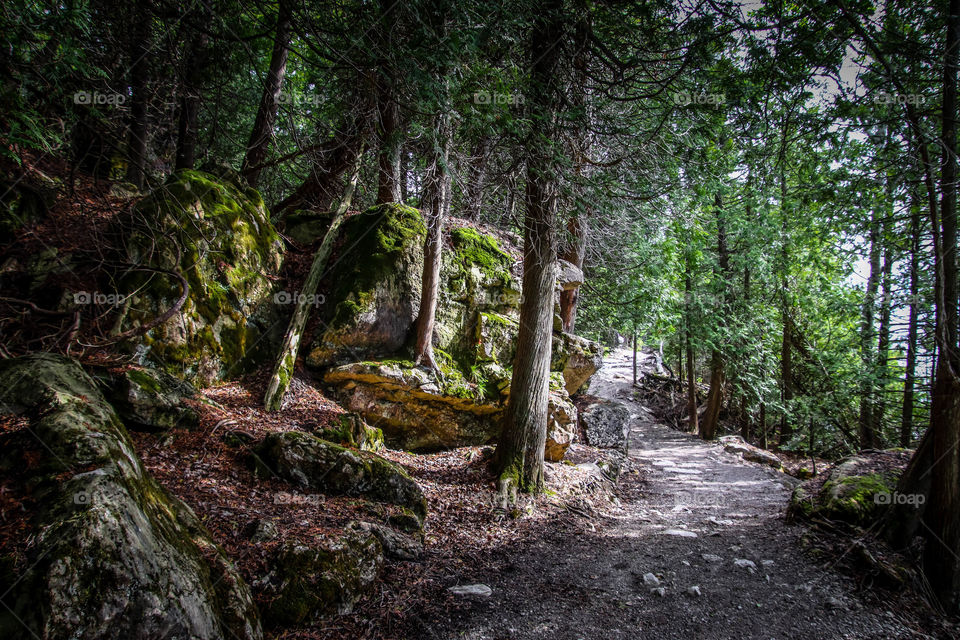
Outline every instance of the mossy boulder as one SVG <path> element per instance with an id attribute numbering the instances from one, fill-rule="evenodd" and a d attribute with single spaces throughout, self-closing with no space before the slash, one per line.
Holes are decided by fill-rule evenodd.
<path id="1" fill-rule="evenodd" d="M 881 517 L 895 496 L 902 467 L 877 463 L 883 458 L 896 452 L 879 452 L 874 454 L 866 453 L 848 458 L 835 466 L 825 477 L 811 479 L 796 487 L 791 498 L 788 515 L 795 518 L 836 520 L 863 527 L 869 527 Z"/>
<path id="2" fill-rule="evenodd" d="M 213 541 L 188 506 L 164 491 L 144 469 L 122 424 L 93 381 L 74 361 L 60 356 L 37 354 L 0 362 L 0 398 L 6 406 L 31 416 L 29 438 L 23 431 L 4 435 L 1 472 L 25 475 L 39 509 L 32 523 L 37 534 L 28 552 L 26 567 L 4 590 L 4 611 L 0 615 L 0 637 L 87 638 L 150 638 L 211 639 L 227 637 L 254 639 L 262 637 L 258 614 L 247 586 L 218 545 Z"/>
<path id="3" fill-rule="evenodd" d="M 410 510 L 423 522 L 426 515 L 427 502 L 420 487 L 401 467 L 373 453 L 348 449 L 302 432 L 271 432 L 256 450 L 255 461 L 258 467 L 264 466 L 272 473 L 296 485 L 329 493 L 355 496 L 396 505 Z"/>
<path id="4" fill-rule="evenodd" d="M 238 178 L 218 177 L 205 172 L 186 170 L 174 173 L 166 183 L 150 194 L 119 219 L 117 226 L 123 261 L 137 267 L 116 274 L 120 294 L 125 297 L 120 328 L 128 329 L 144 325 L 174 306 L 181 293 L 181 283 L 168 272 L 179 272 L 189 284 L 189 294 L 184 305 L 173 317 L 127 344 L 143 364 L 150 364 L 200 385 L 207 385 L 226 377 L 237 375 L 272 353 L 270 346 L 283 330 L 272 304 L 273 281 L 282 263 L 282 243 L 272 224 L 260 194 Z"/>
<path id="5" fill-rule="evenodd" d="M 199 413 L 186 401 L 191 400 L 199 402 L 201 397 L 191 384 L 159 370 L 143 367 L 132 367 L 117 371 L 94 371 L 93 375 L 100 383 L 105 395 L 126 427 L 133 430 L 159 431 L 177 428 L 193 429 L 199 425 Z"/>
<path id="6" fill-rule="evenodd" d="M 302 625 L 325 615 L 350 613 L 356 603 L 367 591 L 379 574 L 383 563 L 383 552 L 379 540 L 373 533 L 353 530 L 336 539 L 321 540 L 314 544 L 287 544 L 280 549 L 274 560 L 266 591 L 274 592 L 264 613 L 271 626 L 287 626 Z"/>
<path id="7" fill-rule="evenodd" d="M 426 229 L 422 218 L 417 210 L 401 204 L 391 203 L 378 206 L 345 220 L 341 228 L 339 246 L 336 256 L 329 268 L 330 304 L 326 314 L 329 322 L 314 342 L 307 356 L 307 364 L 318 367 L 393 353 L 403 347 L 419 309 L 424 240 Z"/>
<path id="8" fill-rule="evenodd" d="M 316 432 L 317 436 L 324 440 L 368 451 L 379 451 L 383 446 L 383 433 L 381 429 L 372 427 L 366 423 L 360 415 L 354 412 L 348 412 L 337 416 L 332 425 L 323 428 Z"/>
<path id="9" fill-rule="evenodd" d="M 283 235 L 302 245 L 309 246 L 323 238 L 332 221 L 331 212 L 327 211 L 297 210 L 284 216 L 282 230 Z"/>
<path id="10" fill-rule="evenodd" d="M 491 363 L 478 371 L 479 381 L 471 381 L 450 368 L 439 379 L 435 373 L 403 360 L 355 363 L 334 368 L 325 374 L 324 379 L 347 409 L 358 413 L 381 428 L 386 442 L 395 447 L 413 451 L 430 451 L 492 443 L 499 436 L 502 418 L 509 395 L 510 371 Z M 576 411 L 564 389 L 558 372 L 558 382 L 551 391 L 548 409 L 548 459 L 559 460 L 575 437 Z"/>
<path id="11" fill-rule="evenodd" d="M 552 355 L 551 370 L 563 372 L 564 385 L 568 394 L 573 395 L 582 390 L 587 384 L 592 376 L 603 366 L 603 350 L 599 343 L 565 332 L 555 332 L 552 347 Z"/>

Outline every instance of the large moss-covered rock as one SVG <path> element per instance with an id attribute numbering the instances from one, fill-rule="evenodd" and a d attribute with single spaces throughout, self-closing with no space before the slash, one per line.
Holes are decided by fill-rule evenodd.
<path id="1" fill-rule="evenodd" d="M 318 336 L 308 353 L 307 364 L 320 367 L 393 353 L 403 346 L 419 309 L 423 260 L 423 243 L 426 231 L 422 218 L 417 210 L 400 204 L 392 203 L 375 207 L 344 221 L 337 255 L 330 268 L 329 324 Z"/>
<path id="2" fill-rule="evenodd" d="M 415 366 L 409 360 L 353 363 L 332 369 L 325 374 L 324 381 L 331 385 L 340 400 L 348 410 L 357 412 L 383 430 L 385 440 L 395 447 L 415 451 L 429 451 L 491 443 L 499 436 L 503 414 L 509 394 L 510 371 L 491 363 L 477 372 L 479 382 L 472 382 L 459 375 L 456 369 L 449 369 L 440 379 L 432 372 Z M 551 388 L 548 409 L 548 460 L 559 460 L 575 437 L 576 410 L 563 388 L 561 375 L 557 372 Z"/>
<path id="3" fill-rule="evenodd" d="M 290 431 L 269 433 L 256 451 L 256 462 L 266 466 L 272 473 L 296 485 L 331 493 L 363 497 L 400 506 L 413 512 L 422 522 L 426 515 L 426 500 L 418 484 L 399 466 L 373 453 L 348 449 L 320 439 L 307 433 Z"/>
<path id="4" fill-rule="evenodd" d="M 124 424 L 131 430 L 161 431 L 178 427 L 190 429 L 199 425 L 199 414 L 186 400 L 199 400 L 200 396 L 191 384 L 164 372 L 149 368 L 134 367 L 118 371 L 95 371 L 94 375 L 100 382 L 106 396 Z"/>
<path id="5" fill-rule="evenodd" d="M 795 487 L 787 515 L 797 518 L 817 518 L 841 521 L 867 528 L 877 521 L 893 501 L 901 499 L 910 500 L 917 496 L 898 496 L 896 491 L 900 475 L 909 458 L 909 453 L 902 450 L 891 450 L 879 452 L 864 453 L 848 458 L 835 466 L 825 478 L 815 478 Z"/>
<path id="6" fill-rule="evenodd" d="M 579 336 L 564 332 L 555 332 L 552 348 L 552 370 L 563 372 L 564 384 L 568 394 L 572 395 L 583 389 L 593 375 L 602 367 L 603 351 L 600 344 Z"/>
<path id="7" fill-rule="evenodd" d="M 38 354 L 0 363 L 0 400 L 13 411 L 26 410 L 31 417 L 29 437 L 24 431 L 4 435 L 0 471 L 29 476 L 28 484 L 40 509 L 34 520 L 36 538 L 29 550 L 25 569 L 2 588 L 4 608 L 0 616 L 0 637 L 181 639 L 262 638 L 258 615 L 248 587 L 187 506 L 164 491 L 143 468 L 118 417 L 99 392 L 95 383 L 74 361 L 55 355 Z M 25 465 L 25 451 L 29 449 L 30 465 Z"/>
<path id="8" fill-rule="evenodd" d="M 316 545 L 288 544 L 281 548 L 274 561 L 272 571 L 267 580 L 267 592 L 274 592 L 266 611 L 266 616 L 271 625 L 301 625 L 323 615 L 351 613 L 354 605 L 366 592 L 378 575 L 383 563 L 383 551 L 377 537 L 371 532 L 353 530 L 338 539 L 319 541 Z"/>
<path id="9" fill-rule="evenodd" d="M 259 193 L 237 178 L 219 177 L 195 170 L 181 170 L 120 218 L 118 225 L 124 261 L 146 270 L 125 271 L 118 275 L 121 294 L 127 297 L 121 329 L 143 326 L 172 307 L 182 293 L 179 280 L 165 272 L 180 272 L 189 285 L 189 295 L 183 307 L 171 318 L 129 344 L 144 364 L 153 364 L 173 374 L 204 385 L 243 371 L 247 366 L 271 354 L 270 340 L 261 339 L 275 320 L 272 278 L 278 273 L 282 259 L 282 244 Z M 279 322 L 276 331 L 283 332 Z"/>

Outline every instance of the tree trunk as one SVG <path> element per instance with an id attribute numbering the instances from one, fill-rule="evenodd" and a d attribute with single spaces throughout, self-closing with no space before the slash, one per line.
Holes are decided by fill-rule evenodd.
<path id="1" fill-rule="evenodd" d="M 279 0 L 276 26 L 273 47 L 263 92 L 249 140 L 246 153 L 241 166 L 241 172 L 251 186 L 256 187 L 262 170 L 260 166 L 267 157 L 279 107 L 292 33 L 289 0 Z"/>
<path id="2" fill-rule="evenodd" d="M 448 167 L 449 153 L 452 142 L 452 128 L 450 115 L 445 113 L 435 117 L 438 139 L 435 143 L 432 162 L 426 173 L 422 210 L 425 214 L 427 229 L 424 252 L 424 260 L 420 308 L 415 327 L 415 340 L 414 361 L 418 364 L 423 363 L 436 371 L 437 367 L 433 352 L 433 335 L 439 286 L 444 218 L 450 196 L 450 184 L 447 178 L 449 172 Z"/>
<path id="3" fill-rule="evenodd" d="M 860 407 L 858 424 L 861 449 L 876 448 L 875 416 L 874 412 L 876 368 L 875 364 L 876 338 L 874 323 L 874 313 L 879 282 L 880 260 L 880 228 L 876 213 L 873 213 L 870 225 L 869 238 L 870 243 L 869 258 L 869 274 L 862 306 L 860 331 L 861 337 L 861 355 L 864 371 L 861 387 Z"/>
<path id="4" fill-rule="evenodd" d="M 274 411 L 279 409 L 293 374 L 296 358 L 302 334 L 309 316 L 310 308 L 314 306 L 315 294 L 323 275 L 341 224 L 350 205 L 359 177 L 362 158 L 362 153 L 358 153 L 353 166 L 352 173 L 340 201 L 334 211 L 331 223 L 316 254 L 301 291 L 296 300 L 296 306 L 287 331 L 271 378 L 265 394 L 264 405 L 268 411 Z"/>
<path id="5" fill-rule="evenodd" d="M 686 351 L 687 387 L 688 429 L 691 433 L 698 433 L 698 422 L 696 388 L 696 377 L 694 367 L 694 355 L 691 338 L 692 316 L 692 261 L 688 251 L 686 259 L 685 290 L 685 347 Z"/>
<path id="6" fill-rule="evenodd" d="M 723 397 L 723 389 L 725 382 L 725 364 L 723 355 L 718 349 L 714 349 L 711 356 L 711 377 L 706 409 L 704 418 L 700 425 L 699 436 L 705 440 L 713 440 L 716 436 Z M 725 219 L 721 197 L 718 192 L 715 196 L 715 205 L 717 220 L 718 260 L 723 291 L 721 297 L 723 307 L 720 311 L 721 326 L 725 324 L 724 319 L 730 311 L 729 298 L 729 280 L 730 276 L 729 251 L 727 243 Z"/>
<path id="7" fill-rule="evenodd" d="M 884 441 L 884 431 L 886 408 L 886 386 L 889 368 L 890 329 L 892 309 L 892 273 L 894 258 L 891 243 L 886 239 L 888 235 L 884 234 L 883 265 L 881 271 L 881 296 L 880 319 L 878 334 L 878 346 L 876 366 L 878 381 L 874 406 L 875 441 L 879 447 Z"/>
<path id="8" fill-rule="evenodd" d="M 378 187 L 376 204 L 382 204 L 392 202 L 401 202 L 400 176 L 401 152 L 399 114 L 399 107 L 392 94 L 392 88 L 386 78 L 381 77 L 378 93 L 378 138 L 380 146 L 378 157 Z"/>
<path id="9" fill-rule="evenodd" d="M 555 226 L 557 205 L 557 175 L 560 169 L 549 148 L 555 143 L 555 122 L 560 102 L 560 65 L 563 54 L 564 17 L 562 0 L 548 0 L 542 7 L 531 35 L 530 49 L 533 62 L 530 73 L 531 89 L 527 103 L 533 116 L 533 138 L 528 148 L 522 289 L 524 293 L 520 314 L 516 353 L 509 397 L 500 439 L 494 456 L 500 494 L 508 499 L 518 490 L 540 493 L 543 487 L 543 466 L 547 421 L 557 247 Z"/>
<path id="10" fill-rule="evenodd" d="M 919 208 L 916 208 L 911 218 L 910 284 L 909 286 L 910 296 L 906 358 L 900 436 L 900 447 L 909 447 L 913 439 L 913 422 L 918 340 L 919 284 L 920 235 L 921 231 Z"/>
<path id="11" fill-rule="evenodd" d="M 148 56 L 151 48 L 152 37 L 151 28 L 153 17 L 151 10 L 147 7 L 143 7 L 138 15 L 133 29 L 130 53 L 131 62 L 130 67 L 131 105 L 127 144 L 128 165 L 126 179 L 139 188 L 143 188 L 146 180 L 146 163 L 148 132 L 149 75 L 150 69 Z"/>
<path id="12" fill-rule="evenodd" d="M 636 329 L 634 329 L 632 336 L 632 374 L 633 386 L 636 386 L 638 378 L 637 373 L 637 342 L 638 338 Z"/>
<path id="13" fill-rule="evenodd" d="M 786 152 L 786 142 L 784 138 L 780 172 L 781 220 L 781 236 L 780 269 L 782 330 L 780 356 L 780 379 L 782 410 L 777 444 L 785 445 L 792 435 L 792 426 L 789 413 L 794 394 L 791 339 L 793 332 L 792 306 L 790 301 L 788 276 L 789 266 L 789 242 L 787 208 L 788 191 L 784 164 Z"/>
<path id="14" fill-rule="evenodd" d="M 582 269 L 584 260 L 586 245 L 586 230 L 584 221 L 576 214 L 569 219 L 567 227 L 571 235 L 571 240 L 561 257 Z M 565 290 L 560 293 L 560 315 L 563 331 L 570 333 L 575 331 L 577 308 L 579 293 L 579 286 L 571 289 Z"/>
<path id="15" fill-rule="evenodd" d="M 207 35 L 201 32 L 196 32 L 190 44 L 183 71 L 183 81 L 181 87 L 180 109 L 178 123 L 178 133 L 175 164 L 177 170 L 194 168 L 196 160 L 196 149 L 198 141 L 198 128 L 197 123 L 201 104 L 202 92 L 201 86 L 204 79 L 207 43 L 209 39 Z"/>
<path id="16" fill-rule="evenodd" d="M 960 592 L 960 438 L 960 353 L 958 345 L 957 220 L 956 198 L 957 163 L 956 152 L 958 48 L 960 44 L 960 0 L 950 0 L 946 21 L 947 25 L 944 71 L 942 113 L 941 228 L 941 255 L 937 256 L 938 281 L 937 312 L 943 318 L 937 338 L 938 356 L 935 382 L 932 395 L 930 430 L 932 434 L 933 464 L 930 469 L 931 485 L 925 512 L 926 523 L 923 564 L 925 573 L 933 591 L 948 614 L 957 615 Z"/>
<path id="17" fill-rule="evenodd" d="M 490 135 L 483 134 L 473 147 L 469 163 L 468 180 L 466 187 L 466 199 L 464 217 L 471 220 L 478 220 L 481 213 L 484 185 L 486 181 L 490 144 Z"/>

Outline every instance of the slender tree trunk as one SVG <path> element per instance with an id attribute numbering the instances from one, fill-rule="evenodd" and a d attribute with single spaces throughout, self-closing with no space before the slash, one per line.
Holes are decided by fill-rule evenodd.
<path id="1" fill-rule="evenodd" d="M 714 349 L 711 356 L 711 376 L 706 409 L 703 420 L 700 424 L 699 436 L 705 440 L 713 440 L 716 436 L 723 397 L 723 390 L 725 383 L 725 366 L 723 354 L 718 349 Z M 721 296 L 723 306 L 719 313 L 722 319 L 730 312 L 728 283 L 730 275 L 729 252 L 727 243 L 725 219 L 721 197 L 718 192 L 715 197 L 715 206 L 717 217 L 717 227 L 718 255 L 723 292 Z M 721 326 L 725 321 L 721 320 Z"/>
<path id="2" fill-rule="evenodd" d="M 482 135 L 472 148 L 468 174 L 468 182 L 466 186 L 466 203 L 464 217 L 471 220 L 476 220 L 480 217 L 483 199 L 483 191 L 488 171 L 488 162 L 490 147 L 490 136 Z"/>
<path id="3" fill-rule="evenodd" d="M 359 177 L 362 157 L 362 153 L 358 153 L 351 175 L 340 201 L 334 211 L 331 223 L 315 256 L 301 291 L 296 301 L 296 306 L 287 331 L 271 378 L 265 394 L 264 405 L 269 412 L 280 409 L 285 394 L 292 376 L 301 338 L 311 309 L 314 305 L 315 294 L 323 275 L 341 224 L 350 205 Z"/>
<path id="4" fill-rule="evenodd" d="M 381 204 L 392 202 L 400 202 L 401 198 L 400 171 L 402 145 L 400 143 L 400 123 L 399 106 L 392 94 L 392 89 L 387 78 L 381 78 L 380 82 L 384 85 L 378 90 L 378 138 L 380 146 L 378 157 L 378 187 L 376 203 Z"/>
<path id="5" fill-rule="evenodd" d="M 582 270 L 586 246 L 586 231 L 585 222 L 575 213 L 569 220 L 567 226 L 572 239 L 561 256 Z M 560 315 L 563 331 L 571 334 L 575 331 L 577 308 L 579 296 L 579 286 L 571 289 L 565 290 L 560 293 Z"/>
<path id="6" fill-rule="evenodd" d="M 767 438 L 766 402 L 760 402 L 760 409 L 759 422 L 758 426 L 761 438 L 760 439 L 760 448 L 766 449 L 768 445 Z"/>
<path id="7" fill-rule="evenodd" d="M 563 53 L 564 16 L 562 0 L 548 0 L 541 8 L 531 36 L 531 94 L 527 100 L 533 119 L 533 140 L 528 149 L 522 290 L 524 294 L 521 305 L 516 353 L 509 397 L 495 459 L 500 494 L 508 499 L 517 490 L 540 492 L 544 486 L 543 465 L 546 434 L 552 336 L 553 298 L 556 276 L 557 243 L 556 237 L 557 183 L 558 163 L 550 154 L 550 146 L 556 142 L 555 121 L 561 98 L 560 70 Z"/>
<path id="8" fill-rule="evenodd" d="M 196 160 L 196 149 L 198 141 L 198 119 L 202 96 L 202 83 L 204 79 L 208 36 L 201 32 L 196 32 L 190 44 L 183 71 L 183 79 L 181 90 L 177 145 L 174 165 L 177 170 L 194 168 Z M 203 11 L 200 15 L 206 15 Z"/>
<path id="9" fill-rule="evenodd" d="M 928 526 L 924 531 L 926 541 L 923 560 L 925 574 L 935 594 L 949 615 L 956 615 L 960 606 L 960 469 L 960 352 L 958 348 L 958 302 L 957 239 L 957 131 L 957 77 L 960 40 L 960 0 L 950 0 L 948 9 L 943 88 L 942 117 L 941 222 L 941 254 L 938 258 L 937 312 L 942 318 L 941 327 L 937 337 L 938 359 L 932 396 L 930 429 L 933 443 L 933 464 L 930 469 L 931 485 L 925 516 Z"/>
<path id="10" fill-rule="evenodd" d="M 698 421 L 696 387 L 696 379 L 694 363 L 694 355 L 691 338 L 692 320 L 692 261 L 688 251 L 686 259 L 685 288 L 685 338 L 687 381 L 688 430 L 692 433 L 698 433 Z"/>
<path id="11" fill-rule="evenodd" d="M 881 446 L 885 439 L 884 432 L 886 409 L 886 386 L 889 369 L 890 328 L 892 309 L 892 273 L 894 258 L 891 244 L 884 233 L 883 265 L 881 271 L 881 296 L 880 319 L 878 334 L 877 370 L 878 378 L 874 414 L 875 435 L 876 445 Z"/>
<path id="12" fill-rule="evenodd" d="M 785 168 L 781 165 L 780 178 L 781 204 L 781 301 L 782 329 L 780 359 L 780 375 L 781 399 L 783 406 L 778 437 L 778 444 L 785 445 L 792 435 L 792 426 L 789 413 L 794 394 L 794 382 L 793 378 L 791 338 L 793 333 L 792 307 L 788 288 L 789 252 L 789 243 L 787 209 L 787 202 L 788 192 L 786 179 Z M 786 153 L 784 145 L 783 156 Z M 781 162 L 786 162 L 784 157 Z"/>
<path id="13" fill-rule="evenodd" d="M 909 447 L 913 439 L 913 422 L 918 340 L 919 286 L 919 269 L 921 221 L 918 207 L 911 218 L 910 284 L 909 285 L 910 299 L 908 325 L 907 346 L 900 437 L 900 447 Z"/>
<path id="14" fill-rule="evenodd" d="M 880 273 L 880 228 L 876 212 L 874 212 L 871 219 L 869 235 L 869 274 L 862 306 L 860 331 L 861 337 L 861 357 L 864 369 L 864 377 L 861 383 L 861 394 L 858 426 L 861 449 L 870 449 L 876 447 L 875 411 L 875 384 L 876 368 L 875 364 L 876 342 L 876 334 L 874 324 L 874 316 Z"/>
<path id="15" fill-rule="evenodd" d="M 269 150 L 279 106 L 286 69 L 292 32 L 289 0 L 279 0 L 276 27 L 272 52 L 263 92 L 249 140 L 246 153 L 241 166 L 241 172 L 251 186 L 257 187 L 262 169 L 260 165 L 266 160 Z"/>
<path id="16" fill-rule="evenodd" d="M 127 180 L 140 188 L 144 188 L 146 177 L 146 163 L 148 132 L 148 117 L 150 60 L 149 55 L 152 39 L 151 26 L 153 18 L 151 10 L 147 7 L 142 7 L 133 30 L 130 51 L 131 62 L 130 67 L 131 101 L 130 122 L 127 139 L 128 157 Z"/>
<path id="17" fill-rule="evenodd" d="M 638 338 L 636 329 L 634 329 L 632 336 L 632 372 L 633 386 L 636 386 L 638 378 L 637 373 L 637 342 Z"/>
<path id="18" fill-rule="evenodd" d="M 444 216 L 450 197 L 450 184 L 447 178 L 449 174 L 448 167 L 449 153 L 452 142 L 452 130 L 450 114 L 444 113 L 436 117 L 436 128 L 438 135 L 431 165 L 428 169 L 425 181 L 422 211 L 426 213 L 427 234 L 425 244 L 420 308 L 415 328 L 415 340 L 414 361 L 418 364 L 423 363 L 436 371 L 437 367 L 433 352 L 433 335 L 439 287 Z"/>

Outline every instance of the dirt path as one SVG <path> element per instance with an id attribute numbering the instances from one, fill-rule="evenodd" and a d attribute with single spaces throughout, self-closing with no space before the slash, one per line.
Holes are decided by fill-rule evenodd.
<path id="1" fill-rule="evenodd" d="M 927 637 L 912 631 L 914 624 L 901 618 L 896 603 L 884 603 L 829 566 L 820 566 L 798 546 L 803 529 L 785 524 L 782 514 L 794 481 L 783 473 L 742 461 L 718 447 L 655 423 L 644 408 L 629 400 L 631 373 L 626 350 L 611 354 L 589 393 L 628 402 L 633 412 L 630 458 L 633 469 L 621 478 L 621 507 L 599 521 L 595 533 L 575 536 L 564 530 L 545 530 L 543 538 L 528 545 L 497 549 L 493 570 L 451 577 L 451 584 L 483 583 L 493 588 L 490 597 L 464 597 L 453 611 L 422 622 L 423 637 L 482 639 L 533 638 L 682 639 L 878 639 Z"/>

